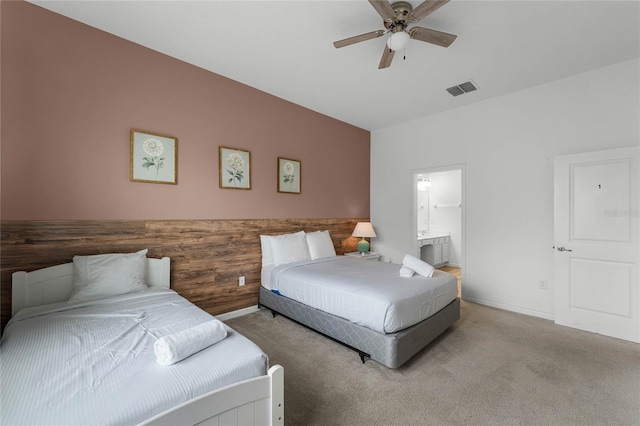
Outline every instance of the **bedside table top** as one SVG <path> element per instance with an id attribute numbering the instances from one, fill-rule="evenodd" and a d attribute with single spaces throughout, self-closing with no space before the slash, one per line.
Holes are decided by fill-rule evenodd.
<path id="1" fill-rule="evenodd" d="M 376 252 L 371 252 L 371 251 L 363 254 L 359 252 L 348 252 L 343 255 L 348 256 L 360 258 L 364 259 L 379 258 L 380 254 Z"/>

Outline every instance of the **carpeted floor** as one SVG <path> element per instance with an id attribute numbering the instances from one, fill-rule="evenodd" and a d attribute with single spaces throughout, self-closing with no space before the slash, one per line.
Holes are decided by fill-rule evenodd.
<path id="1" fill-rule="evenodd" d="M 280 364 L 285 367 L 285 419 L 287 425 L 598 425 L 640 425 L 640 345 L 555 325 L 549 321 L 470 303 L 463 301 L 461 318 L 455 325 L 399 369 L 391 370 L 371 360 L 362 365 L 357 353 L 281 316 L 273 318 L 269 311 L 264 310 L 227 321 L 230 326 L 255 342 L 269 355 L 271 365 Z"/>

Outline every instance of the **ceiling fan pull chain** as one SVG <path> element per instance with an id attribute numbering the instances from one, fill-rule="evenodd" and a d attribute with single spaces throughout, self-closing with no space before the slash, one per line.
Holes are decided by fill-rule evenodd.
<path id="1" fill-rule="evenodd" d="M 403 60 L 406 60 L 406 48 L 404 48 L 403 51 Z"/>

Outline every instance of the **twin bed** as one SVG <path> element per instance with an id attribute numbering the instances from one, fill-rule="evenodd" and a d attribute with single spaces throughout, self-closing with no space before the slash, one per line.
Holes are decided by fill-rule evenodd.
<path id="1" fill-rule="evenodd" d="M 446 272 L 435 270 L 433 276 L 427 277 L 416 274 L 410 277 L 400 277 L 400 265 L 365 260 L 349 256 L 336 256 L 328 230 L 309 233 L 302 232 L 275 236 L 262 236 L 262 284 L 259 297 L 260 305 L 323 334 L 357 351 L 363 362 L 370 358 L 390 368 L 398 368 L 425 347 L 460 318 L 460 301 L 457 295 L 457 279 Z"/>
<path id="2" fill-rule="evenodd" d="M 284 425 L 284 374 L 281 366 L 269 367 L 268 356 L 251 341 L 225 325 L 226 338 L 169 366 L 158 364 L 153 345 L 162 336 L 173 335 L 216 319 L 169 289 L 169 258 L 144 259 L 147 289 L 129 293 L 83 297 L 77 286 L 78 261 L 27 273 L 17 272 L 13 274 L 12 317 L 3 334 L 0 352 L 2 385 L 0 425 L 47 424 L 81 425 L 100 424 L 191 425 L 195 424 Z"/>

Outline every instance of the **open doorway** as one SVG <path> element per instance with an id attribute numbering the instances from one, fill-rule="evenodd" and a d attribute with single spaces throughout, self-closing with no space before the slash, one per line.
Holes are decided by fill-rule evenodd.
<path id="1" fill-rule="evenodd" d="M 420 169 L 413 172 L 414 212 L 414 234 L 416 238 L 415 255 L 435 267 L 450 273 L 458 278 L 458 294 L 461 298 L 464 273 L 464 219 L 465 215 L 464 194 L 464 164 L 445 167 Z"/>

